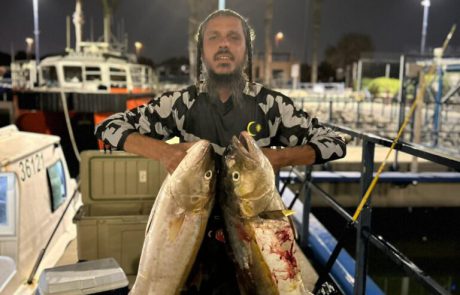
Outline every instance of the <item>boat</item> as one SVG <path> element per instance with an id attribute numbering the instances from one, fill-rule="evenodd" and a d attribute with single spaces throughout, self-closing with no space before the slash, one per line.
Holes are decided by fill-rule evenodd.
<path id="1" fill-rule="evenodd" d="M 76 236 L 76 227 L 72 220 L 81 204 L 81 197 L 76 180 L 70 176 L 65 157 L 61 147 L 59 137 L 55 136 L 19 131 L 13 124 L 0 129 L 0 294 L 34 294 L 39 276 L 43 269 L 55 266 L 63 254 L 67 246 Z"/>
<path id="2" fill-rule="evenodd" d="M 74 15 L 75 35 L 75 48 L 67 47 L 65 53 L 43 57 L 38 64 L 34 61 L 14 61 L 11 65 L 12 87 L 12 101 L 15 111 L 13 123 L 21 130 L 61 136 L 64 151 L 69 162 L 70 171 L 73 176 L 78 175 L 78 150 L 102 148 L 102 143 L 97 141 L 93 134 L 94 126 L 114 112 L 120 112 L 148 102 L 158 90 L 158 77 L 152 66 L 140 63 L 136 55 L 128 53 L 124 44 L 109 37 L 100 42 L 82 41 L 82 30 L 83 16 L 81 0 L 76 0 L 76 6 Z M 106 34 L 111 36 L 109 26 L 104 21 Z M 72 127 L 77 136 L 73 136 Z"/>

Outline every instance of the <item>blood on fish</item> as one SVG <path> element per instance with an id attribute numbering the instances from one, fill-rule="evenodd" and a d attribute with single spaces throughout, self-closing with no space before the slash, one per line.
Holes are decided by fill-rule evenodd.
<path id="1" fill-rule="evenodd" d="M 290 279 L 291 279 L 295 277 L 299 271 L 298 267 L 297 266 L 297 261 L 294 255 L 295 251 L 294 250 L 294 242 L 292 242 L 290 249 L 287 250 L 281 249 L 279 245 L 275 246 L 272 245 L 270 248 L 271 252 L 276 254 L 279 255 L 279 259 L 285 262 L 285 264 L 286 268 L 277 272 L 281 272 L 286 273 L 286 276 L 281 278 L 285 280 Z"/>
<path id="2" fill-rule="evenodd" d="M 278 239 L 280 242 L 280 244 L 282 244 L 287 241 L 290 241 L 291 239 L 291 231 L 290 227 L 286 227 L 286 228 L 276 231 L 275 234 Z"/>

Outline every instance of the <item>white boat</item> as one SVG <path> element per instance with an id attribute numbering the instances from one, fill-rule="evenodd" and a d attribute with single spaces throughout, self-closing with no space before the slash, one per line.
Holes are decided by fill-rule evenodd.
<path id="1" fill-rule="evenodd" d="M 78 50 L 73 50 L 62 55 L 49 56 L 43 59 L 36 68 L 35 61 L 18 61 L 11 64 L 12 77 L 12 88 L 17 91 L 47 91 L 54 92 L 58 91 L 84 93 L 98 93 L 102 94 L 111 93 L 150 93 L 154 91 L 158 82 L 157 76 L 150 66 L 137 63 L 134 56 L 111 50 L 108 44 L 104 42 L 82 42 Z"/>
<path id="2" fill-rule="evenodd" d="M 114 42 L 113 38 L 104 38 L 103 42 L 84 42 L 81 37 L 83 18 L 81 0 L 76 0 L 76 7 L 74 15 L 75 35 L 75 47 L 71 48 L 67 43 L 66 53 L 45 57 L 36 65 L 35 61 L 16 61 L 11 64 L 13 99 L 11 104 L 14 108 L 14 123 L 20 130 L 41 133 L 59 135 L 62 139 L 62 144 L 72 175 L 77 175 L 78 165 L 73 154 L 76 148 L 71 148 L 70 142 L 80 150 L 102 148 L 102 144 L 93 135 L 94 126 L 111 114 L 133 108 L 149 101 L 158 90 L 158 79 L 154 70 L 150 65 L 140 64 L 135 55 L 122 50 L 127 47 Z M 78 136 L 73 140 L 69 126 L 75 129 Z M 112 35 L 105 21 L 105 35 Z M 67 130 L 61 127 L 67 125 Z"/>
<path id="3" fill-rule="evenodd" d="M 60 145 L 60 139 L 56 136 L 18 131 L 14 124 L 0 129 L 0 294 L 33 294 L 37 286 L 37 280 L 43 269 L 53 267 L 62 256 L 66 247 L 76 236 L 76 225 L 71 221 L 81 204 L 81 198 L 76 180 L 70 177 L 64 155 Z"/>

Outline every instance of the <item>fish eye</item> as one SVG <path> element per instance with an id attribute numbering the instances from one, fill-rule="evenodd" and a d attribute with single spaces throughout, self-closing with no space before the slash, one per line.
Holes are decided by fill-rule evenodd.
<path id="1" fill-rule="evenodd" d="M 211 170 L 210 170 L 206 171 L 206 172 L 204 176 L 205 179 L 207 180 L 211 179 L 211 178 L 213 174 Z"/>
<path id="2" fill-rule="evenodd" d="M 232 177 L 233 181 L 238 181 L 240 178 L 240 173 L 236 171 L 232 173 Z"/>

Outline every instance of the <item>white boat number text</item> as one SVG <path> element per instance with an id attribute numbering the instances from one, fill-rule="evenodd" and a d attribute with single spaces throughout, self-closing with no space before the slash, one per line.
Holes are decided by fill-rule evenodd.
<path id="1" fill-rule="evenodd" d="M 42 153 L 38 153 L 34 155 L 19 162 L 20 173 L 20 177 L 21 181 L 24 181 L 43 170 L 44 168 L 44 164 L 43 155 Z"/>

